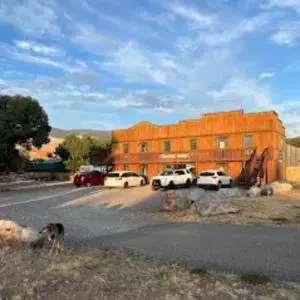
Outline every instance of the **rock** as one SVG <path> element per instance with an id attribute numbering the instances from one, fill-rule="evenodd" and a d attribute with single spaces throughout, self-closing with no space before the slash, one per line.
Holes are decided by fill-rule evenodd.
<path id="1" fill-rule="evenodd" d="M 190 191 L 186 194 L 188 195 L 186 195 L 188 199 L 194 202 L 197 201 L 202 200 L 200 199 L 206 196 L 206 191 L 203 189 L 197 188 L 193 188 L 195 189 L 190 189 Z"/>
<path id="2" fill-rule="evenodd" d="M 248 190 L 247 195 L 249 197 L 256 197 L 260 196 L 261 192 L 261 188 L 254 186 L 253 186 Z"/>
<path id="3" fill-rule="evenodd" d="M 171 211 L 179 209 L 181 210 L 183 209 L 187 209 L 191 206 L 192 202 L 191 200 L 187 198 L 186 193 L 183 191 L 167 191 L 164 196 L 162 200 L 162 207 L 167 210 Z"/>
<path id="4" fill-rule="evenodd" d="M 290 183 L 286 182 L 282 182 L 276 181 L 271 184 L 272 188 L 273 186 L 274 192 L 275 193 L 282 193 L 291 191 L 293 188 L 293 187 Z"/>
<path id="5" fill-rule="evenodd" d="M 274 194 L 274 188 L 270 185 L 266 185 L 262 187 L 261 190 L 261 196 L 270 196 Z"/>
<path id="6" fill-rule="evenodd" d="M 199 204 L 196 206 L 199 214 L 204 217 L 214 216 L 224 214 L 236 213 L 240 212 L 240 209 L 231 205 L 230 203 L 219 204 L 211 203 L 203 203 L 201 204 L 203 205 Z"/>

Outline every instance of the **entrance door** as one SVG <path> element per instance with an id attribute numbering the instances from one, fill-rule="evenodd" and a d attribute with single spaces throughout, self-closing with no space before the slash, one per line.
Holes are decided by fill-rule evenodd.
<path id="1" fill-rule="evenodd" d="M 148 172 L 148 170 L 147 165 L 140 165 L 140 174 L 147 176 Z"/>

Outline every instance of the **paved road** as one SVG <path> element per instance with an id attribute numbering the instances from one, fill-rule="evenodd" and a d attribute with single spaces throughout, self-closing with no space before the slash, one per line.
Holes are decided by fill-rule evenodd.
<path id="1" fill-rule="evenodd" d="M 67 238 L 68 242 L 94 248 L 114 248 L 140 252 L 153 257 L 169 260 L 182 260 L 193 265 L 221 270 L 248 273 L 261 273 L 281 279 L 300 281 L 300 230 L 285 228 L 273 228 L 261 226 L 245 226 L 202 224 L 168 224 L 155 222 L 142 208 L 141 204 L 123 209 L 113 207 L 107 209 L 107 202 L 109 198 L 118 198 L 126 192 L 129 199 L 143 190 L 115 191 L 110 191 L 93 188 L 76 189 L 71 187 L 58 187 L 54 190 L 49 188 L 19 193 L 15 192 L 0 193 L 0 218 L 11 218 L 21 223 L 41 227 L 46 221 L 63 221 L 67 229 Z M 150 207 L 157 204 L 158 196 L 154 196 L 145 201 L 150 203 L 142 207 Z M 73 206 L 67 205 L 73 199 L 78 205 Z"/>

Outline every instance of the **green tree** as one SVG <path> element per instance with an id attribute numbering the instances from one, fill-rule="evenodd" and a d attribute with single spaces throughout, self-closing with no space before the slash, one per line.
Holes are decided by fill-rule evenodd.
<path id="1" fill-rule="evenodd" d="M 30 97 L 26 97 L 19 95 L 12 96 L 4 95 L 0 95 L 0 171 L 15 171 L 15 161 L 20 159 L 19 150 L 16 149 L 16 145 L 20 145 L 30 151 L 32 145 L 39 148 L 44 144 L 49 142 L 49 135 L 51 128 L 49 125 L 48 116 L 37 100 Z"/>
<path id="2" fill-rule="evenodd" d="M 300 137 L 294 137 L 296 138 L 291 138 L 286 140 L 286 143 L 292 145 L 296 147 L 299 147 L 300 149 Z"/>
<path id="3" fill-rule="evenodd" d="M 65 139 L 56 149 L 55 153 L 60 156 L 63 161 L 65 161 L 66 167 L 73 173 L 77 171 L 81 165 L 88 164 L 92 164 L 97 165 L 101 164 L 107 155 L 109 155 L 112 143 L 89 137 L 85 137 L 81 138 L 74 135 L 68 135 Z"/>

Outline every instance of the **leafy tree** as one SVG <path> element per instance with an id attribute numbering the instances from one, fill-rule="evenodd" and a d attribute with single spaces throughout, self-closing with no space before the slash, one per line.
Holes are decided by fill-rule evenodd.
<path id="1" fill-rule="evenodd" d="M 28 150 L 30 150 L 32 146 L 39 148 L 44 144 L 49 142 L 49 135 L 51 128 L 49 125 L 48 116 L 37 100 L 30 97 L 26 97 L 19 95 L 12 96 L 4 95 L 0 95 L 0 170 L 5 171 L 13 171 L 16 169 L 14 161 L 20 158 L 19 152 L 16 148 L 16 145 L 20 145 Z"/>
<path id="2" fill-rule="evenodd" d="M 300 149 L 300 135 L 299 137 L 291 138 L 286 140 L 286 143 L 292 145 L 296 147 L 299 147 Z"/>
<path id="3" fill-rule="evenodd" d="M 73 173 L 77 171 L 81 165 L 88 164 L 92 164 L 97 165 L 101 164 L 104 159 L 110 152 L 111 147 L 111 143 L 109 142 L 89 137 L 85 137 L 81 138 L 74 135 L 68 135 L 65 139 L 56 149 L 55 153 L 60 156 L 63 161 L 65 161 L 67 168 Z"/>

